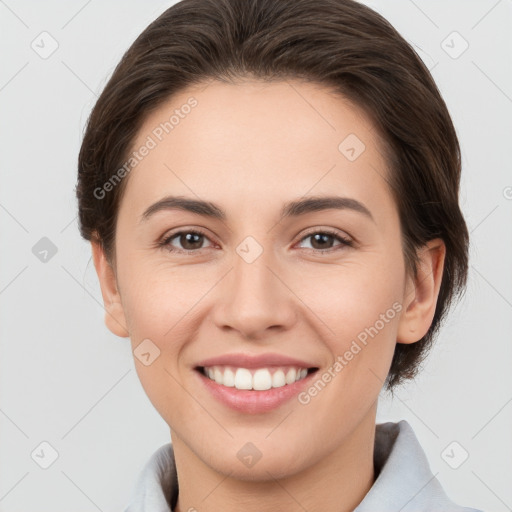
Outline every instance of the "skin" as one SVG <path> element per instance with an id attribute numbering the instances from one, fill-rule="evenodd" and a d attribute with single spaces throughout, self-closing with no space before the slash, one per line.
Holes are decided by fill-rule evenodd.
<path id="1" fill-rule="evenodd" d="M 147 338 L 159 348 L 161 354 L 148 367 L 135 358 L 137 374 L 151 402 L 169 426 L 174 449 L 180 490 L 177 511 L 184 512 L 192 507 L 201 512 L 224 510 L 350 511 L 359 504 L 374 482 L 373 452 L 377 399 L 389 369 L 396 343 L 416 343 L 427 331 L 433 318 L 443 270 L 445 246 L 438 238 L 419 250 L 420 263 L 416 280 L 405 269 L 397 208 L 387 182 L 388 173 L 377 132 L 361 110 L 323 86 L 298 81 L 266 83 L 246 80 L 233 84 L 215 82 L 191 87 L 174 96 L 146 119 L 132 147 L 139 148 L 156 126 L 194 95 L 199 104 L 131 171 L 118 216 L 115 266 L 110 266 L 99 244 L 91 244 L 106 311 L 105 323 L 114 334 L 131 339 L 132 350 Z M 232 411 L 205 391 L 193 367 L 202 359 L 229 353 L 277 353 L 312 361 L 322 375 L 365 328 L 373 325 L 396 302 L 403 309 L 305 406 L 294 398 L 273 411 L 254 415 Z M 316 211 L 294 218 L 280 219 L 279 212 L 285 202 L 309 196 L 337 195 L 357 199 L 369 209 L 374 219 L 349 209 Z M 147 207 L 169 194 L 214 202 L 227 213 L 224 222 L 179 210 L 160 211 L 143 223 L 139 219 Z M 190 228 L 206 233 L 187 254 L 170 251 L 156 244 L 166 236 Z M 365 150 L 352 163 L 338 149 L 340 142 L 351 132 L 365 143 Z M 248 235 L 254 238 L 264 251 L 253 263 L 246 262 L 235 250 Z M 241 463 L 236 453 L 249 441 L 262 453 L 261 459 L 250 468 Z M 353 241 L 353 247 L 343 245 L 333 236 L 319 245 L 311 235 L 325 228 Z M 174 237 L 172 247 L 186 251 L 186 240 Z"/>

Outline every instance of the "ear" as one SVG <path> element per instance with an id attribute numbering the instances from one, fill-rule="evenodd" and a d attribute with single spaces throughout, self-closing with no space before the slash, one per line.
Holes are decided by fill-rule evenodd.
<path id="1" fill-rule="evenodd" d="M 91 245 L 94 263 L 99 280 L 104 303 L 105 315 L 105 323 L 108 329 L 114 334 L 120 337 L 129 337 L 129 332 L 126 326 L 127 324 L 117 285 L 116 277 L 113 269 L 106 257 L 103 249 L 99 243 L 95 241 L 91 241 Z"/>
<path id="2" fill-rule="evenodd" d="M 410 275 L 407 279 L 404 296 L 403 312 L 401 316 L 398 328 L 397 342 L 407 344 L 419 341 L 428 331 L 432 323 L 437 303 L 443 272 L 446 249 L 444 242 L 440 239 L 435 239 L 430 241 L 418 251 L 419 261 L 416 279 Z"/>

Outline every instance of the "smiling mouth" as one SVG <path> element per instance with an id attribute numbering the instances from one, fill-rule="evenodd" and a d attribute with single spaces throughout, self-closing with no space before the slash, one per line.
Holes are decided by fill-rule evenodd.
<path id="1" fill-rule="evenodd" d="M 220 365 L 204 367 L 201 366 L 196 368 L 202 375 L 222 386 L 242 390 L 264 391 L 274 388 L 279 388 L 287 386 L 304 379 L 310 374 L 316 372 L 319 368 L 302 368 L 298 366 L 284 366 L 266 367 L 250 369 L 239 367 Z"/>

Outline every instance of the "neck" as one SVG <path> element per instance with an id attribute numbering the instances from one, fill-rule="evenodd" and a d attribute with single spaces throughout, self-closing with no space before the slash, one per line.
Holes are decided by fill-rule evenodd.
<path id="1" fill-rule="evenodd" d="M 250 481 L 237 479 L 232 476 L 219 473 L 200 460 L 179 437 L 172 436 L 179 487 L 179 498 L 174 512 L 198 511 L 203 512 L 234 512 L 242 509 L 248 512 L 263 512 L 279 510 L 290 512 L 318 512 L 349 512 L 354 510 L 370 489 L 375 479 L 373 459 L 375 432 L 375 422 L 376 408 L 370 412 L 343 443 L 327 457 L 295 474 L 284 478 L 274 479 L 269 475 L 269 479 L 264 481 Z"/>

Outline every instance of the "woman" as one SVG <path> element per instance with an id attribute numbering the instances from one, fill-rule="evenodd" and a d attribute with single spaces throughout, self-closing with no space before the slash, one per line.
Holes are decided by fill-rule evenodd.
<path id="1" fill-rule="evenodd" d="M 131 339 L 137 372 L 147 395 L 169 427 L 172 442 L 160 448 L 143 469 L 127 511 L 307 510 L 338 511 L 471 511 L 452 503 L 433 474 L 411 427 L 404 421 L 376 425 L 377 399 L 383 385 L 390 390 L 415 375 L 452 301 L 463 291 L 467 272 L 468 231 L 458 203 L 460 148 L 449 114 L 431 75 L 407 42 L 376 12 L 351 0 L 184 0 L 167 10 L 140 35 L 120 62 L 92 111 L 80 153 L 77 191 L 81 236 L 90 241 L 106 310 L 105 323 L 114 334 Z"/>

